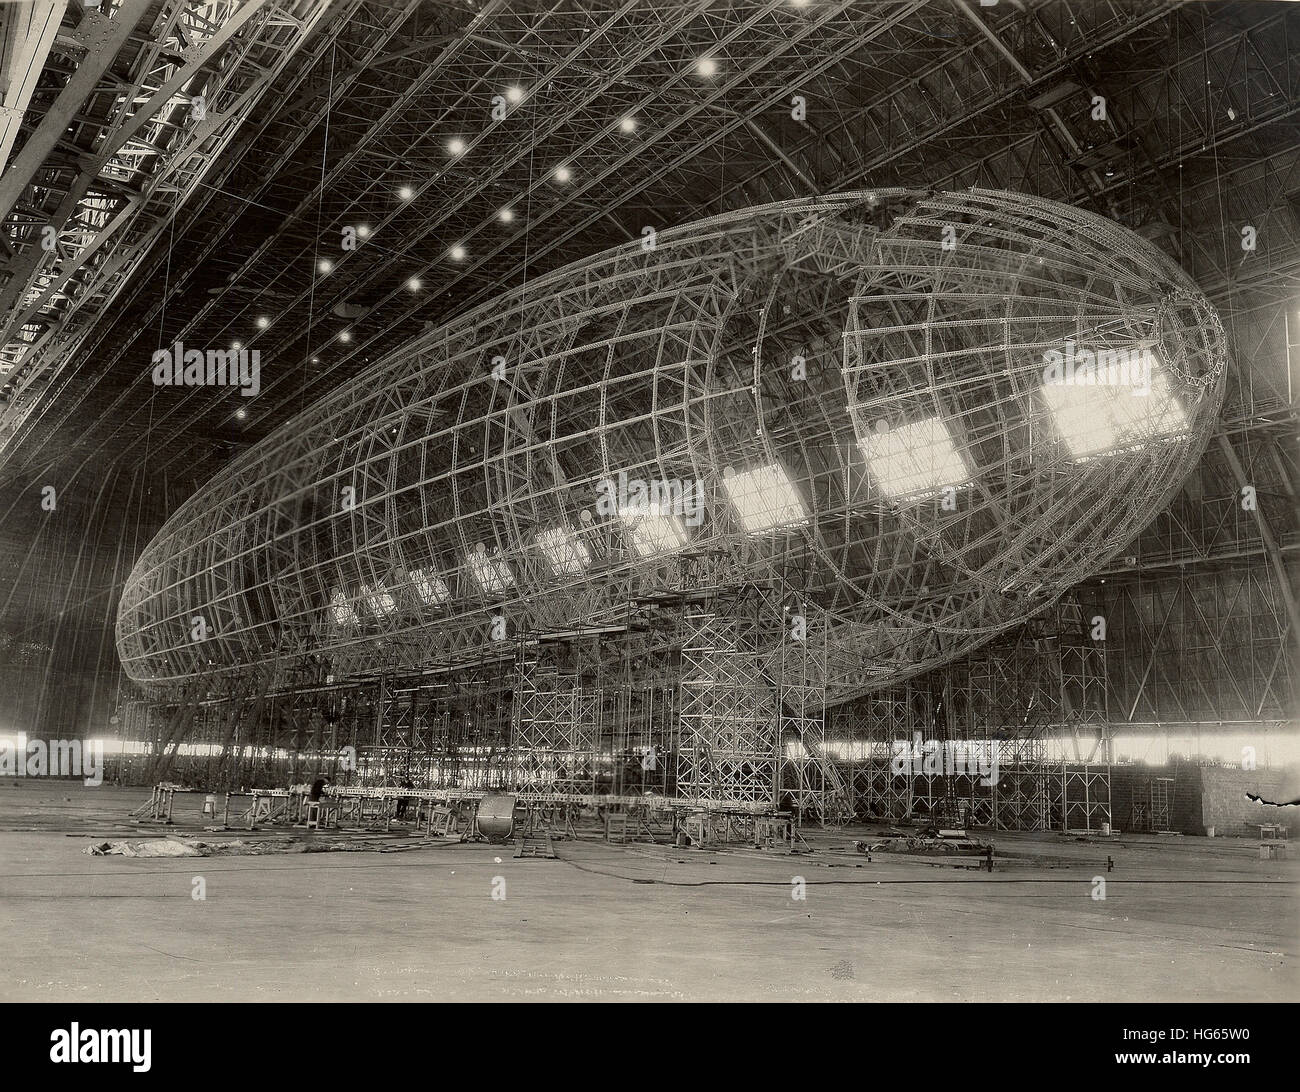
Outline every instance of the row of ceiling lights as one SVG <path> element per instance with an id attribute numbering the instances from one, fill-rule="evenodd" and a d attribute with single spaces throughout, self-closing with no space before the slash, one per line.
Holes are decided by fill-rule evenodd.
<path id="1" fill-rule="evenodd" d="M 714 57 L 706 54 L 697 59 L 693 67 L 694 72 L 701 77 L 710 78 L 717 74 L 718 64 Z M 572 170 L 568 164 L 562 163 L 551 172 L 551 177 L 556 183 L 565 184 L 572 180 Z M 469 148 L 461 137 L 456 137 L 448 142 L 447 149 L 450 155 L 459 159 Z M 632 114 L 626 114 L 619 120 L 619 130 L 627 135 L 633 133 L 637 127 L 637 118 Z M 512 105 L 521 102 L 526 92 L 517 85 L 507 89 L 503 95 Z M 467 251 L 461 243 L 455 243 L 448 249 L 447 256 L 458 263 L 467 257 Z M 414 199 L 416 191 L 408 184 L 400 187 L 396 192 L 397 199 L 406 202 Z M 515 216 L 513 208 L 507 204 L 498 211 L 497 219 L 504 223 L 514 222 Z M 334 264 L 330 259 L 321 258 L 316 265 L 320 274 L 327 275 L 333 271 Z M 406 287 L 414 293 L 423 287 L 420 278 L 413 276 L 406 281 Z M 352 341 L 351 331 L 345 329 L 334 336 L 344 345 Z M 368 238 L 371 228 L 363 224 L 356 227 L 356 233 L 359 239 Z M 270 324 L 270 318 L 260 315 L 255 322 L 258 329 L 266 329 Z M 241 406 L 235 413 L 237 420 L 247 419 L 247 410 Z M 795 7 L 805 6 L 808 0 L 791 0 Z M 242 342 L 236 341 L 230 346 L 237 351 L 242 349 Z M 311 363 L 319 363 L 319 357 L 312 357 Z"/>

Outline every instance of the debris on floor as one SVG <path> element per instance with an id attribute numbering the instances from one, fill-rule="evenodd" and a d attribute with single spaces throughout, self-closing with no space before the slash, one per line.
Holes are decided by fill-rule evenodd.
<path id="1" fill-rule="evenodd" d="M 908 836 L 879 838 L 873 841 L 861 840 L 854 841 L 854 848 L 859 853 L 883 852 L 913 854 L 954 855 L 980 856 L 993 851 L 993 843 L 983 843 L 970 838 L 959 839 L 906 835 Z"/>
<path id="2" fill-rule="evenodd" d="M 418 839 L 396 843 L 391 839 L 361 838 L 327 842 L 314 839 L 272 838 L 257 840 L 204 841 L 162 838 L 136 841 L 125 840 L 100 842 L 91 845 L 83 852 L 96 856 L 152 857 L 188 857 L 247 856 L 303 853 L 380 851 L 390 852 L 447 844 L 441 839 Z"/>
<path id="3" fill-rule="evenodd" d="M 85 850 L 86 854 L 99 856 L 118 855 L 129 857 L 174 857 L 205 856 L 197 847 L 172 839 L 143 841 L 108 841 L 92 845 Z"/>

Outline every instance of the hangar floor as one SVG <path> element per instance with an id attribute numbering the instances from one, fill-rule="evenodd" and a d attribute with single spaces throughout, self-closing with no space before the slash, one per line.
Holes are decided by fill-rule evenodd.
<path id="1" fill-rule="evenodd" d="M 1261 861 L 1253 840 L 1139 836 L 1084 840 L 1051 834 L 993 834 L 1000 860 L 992 875 L 943 861 L 855 854 L 852 843 L 871 828 L 819 832 L 809 838 L 814 852 L 787 857 L 739 846 L 711 852 L 647 844 L 613 846 L 597 840 L 559 841 L 558 860 L 514 859 L 513 847 L 454 843 L 402 849 L 412 841 L 394 833 L 379 851 L 194 858 L 93 857 L 84 852 L 93 842 L 199 832 L 134 828 L 125 817 L 148 798 L 148 791 L 7 780 L 0 788 L 0 934 L 9 938 L 0 975 L 0 1001 L 44 1001 L 111 996 L 123 1000 L 771 1000 L 1279 1000 L 1297 997 L 1300 860 Z M 1095 875 L 1106 876 L 1105 900 L 1093 899 Z M 806 899 L 792 898 L 796 876 L 805 879 Z M 281 832 L 252 836 L 281 841 L 303 835 Z M 205 899 L 193 899 L 195 877 L 203 877 Z M 235 831 L 206 839 L 250 837 Z"/>

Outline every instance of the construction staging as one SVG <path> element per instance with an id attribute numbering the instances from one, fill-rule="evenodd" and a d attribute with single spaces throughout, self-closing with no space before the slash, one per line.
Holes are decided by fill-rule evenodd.
<path id="1" fill-rule="evenodd" d="M 1300 776 L 1300 462 L 1294 382 L 1300 371 L 1300 10 L 1285 4 L 922 0 L 616 4 L 427 0 L 42 0 L 0 8 L 4 24 L 0 290 L 0 925 L 30 938 L 0 983 L 0 1000 L 1276 1001 L 1297 997 Z"/>

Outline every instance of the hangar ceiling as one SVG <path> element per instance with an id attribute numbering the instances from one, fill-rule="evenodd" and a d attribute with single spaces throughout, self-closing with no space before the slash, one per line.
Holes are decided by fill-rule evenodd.
<path id="1" fill-rule="evenodd" d="M 1297 540 L 1295 423 L 1288 357 L 1300 284 L 1300 13 L 1290 4 L 885 2 L 455 3 L 403 0 L 41 2 L 4 8 L 1 213 L 0 508 L 5 514 L 3 625 L 23 640 L 48 640 L 50 625 L 85 625 L 96 648 L 126 569 L 165 516 L 249 444 L 413 335 L 567 262 L 656 229 L 771 201 L 869 186 L 996 187 L 1045 196 L 1106 215 L 1145 235 L 1176 258 L 1221 309 L 1234 352 L 1221 430 L 1183 494 L 1116 563 L 1112 580 L 1161 571 L 1209 573 L 1248 556 L 1282 596 L 1274 642 L 1298 639 L 1290 562 Z M 264 389 L 251 401 L 228 389 L 156 389 L 149 380 L 152 351 L 177 343 L 259 349 Z M 1259 511 L 1211 515 L 1243 483 L 1258 489 Z M 70 520 L 45 521 L 39 490 L 52 483 Z"/>

